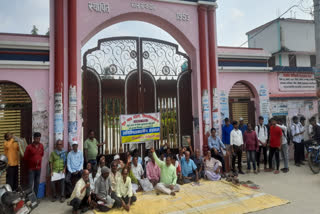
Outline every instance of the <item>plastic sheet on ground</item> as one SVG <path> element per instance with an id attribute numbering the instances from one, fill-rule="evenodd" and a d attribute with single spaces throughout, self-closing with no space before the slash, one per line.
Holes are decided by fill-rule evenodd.
<path id="1" fill-rule="evenodd" d="M 137 193 L 137 201 L 130 208 L 130 214 L 171 214 L 194 213 L 200 213 L 231 214 L 248 213 L 286 204 L 290 202 L 275 196 L 241 186 L 236 186 L 227 182 L 223 181 L 209 182 L 211 181 L 202 181 L 200 186 L 193 186 L 189 184 L 181 186 L 181 190 L 177 193 L 175 197 L 162 194 L 156 195 L 155 191 L 144 193 Z M 120 209 L 113 209 L 107 213 L 113 214 L 128 213 L 122 208 Z M 102 212 L 96 212 L 96 214 L 102 214 Z"/>

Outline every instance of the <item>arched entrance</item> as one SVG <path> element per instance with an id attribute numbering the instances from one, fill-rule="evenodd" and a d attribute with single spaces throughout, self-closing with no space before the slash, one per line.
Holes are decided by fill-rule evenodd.
<path id="1" fill-rule="evenodd" d="M 119 114 L 127 114 L 160 112 L 162 116 L 162 124 L 160 142 L 154 142 L 156 148 L 161 144 L 168 143 L 171 148 L 177 148 L 181 143 L 182 136 L 186 135 L 193 136 L 191 84 L 191 77 L 190 60 L 188 56 L 178 50 L 178 45 L 164 41 L 155 39 L 134 37 L 116 37 L 98 40 L 98 47 L 88 50 L 83 57 L 83 100 L 84 138 L 87 138 L 87 133 L 91 128 L 96 132 L 101 141 L 106 142 L 105 154 L 127 151 L 129 149 L 120 143 Z"/>
<path id="2" fill-rule="evenodd" d="M 250 123 L 255 126 L 255 105 L 254 100 L 255 96 L 252 90 L 246 83 L 242 82 L 238 82 L 234 84 L 229 93 L 229 107 L 230 119 L 235 121 L 239 121 L 240 118 L 243 118 L 245 123 Z"/>
<path id="3" fill-rule="evenodd" d="M 29 144 L 32 140 L 32 101 L 30 97 L 26 91 L 22 87 L 17 84 L 10 82 L 2 81 L 0 84 L 0 135 L 2 140 L 5 133 L 9 132 L 13 133 L 15 137 L 24 138 Z M 27 169 L 22 161 L 20 161 L 19 170 L 19 183 L 21 186 L 25 186 L 28 184 Z M 4 155 L 4 145 L 2 142 L 0 145 L 0 153 Z M 5 177 L 7 176 L 2 176 L 0 182 L 2 184 L 6 183 Z"/>

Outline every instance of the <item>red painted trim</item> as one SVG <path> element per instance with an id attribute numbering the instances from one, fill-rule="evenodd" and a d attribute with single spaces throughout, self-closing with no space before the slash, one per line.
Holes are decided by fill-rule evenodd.
<path id="1" fill-rule="evenodd" d="M 269 97 L 272 98 L 281 98 L 281 97 L 285 98 L 289 97 L 293 98 L 302 97 L 316 97 L 316 93 L 302 93 L 300 94 L 296 93 L 292 93 L 290 94 L 270 94 Z"/>
<path id="2" fill-rule="evenodd" d="M 13 33 L 0 33 L 0 36 L 4 35 L 5 36 L 15 36 L 30 37 L 40 37 L 49 38 L 49 36 L 45 35 L 37 35 L 27 34 Z"/>
<path id="3" fill-rule="evenodd" d="M 76 86 L 77 84 L 77 33 L 77 0 L 68 0 L 68 30 L 69 28 L 68 37 L 68 66 L 69 70 L 68 75 L 68 79 L 69 89 L 70 87 L 71 86 Z"/>
<path id="4" fill-rule="evenodd" d="M 55 81 L 55 85 L 54 83 L 55 89 L 55 93 L 60 93 L 61 91 L 63 98 L 63 93 L 64 73 L 64 36 L 63 7 L 63 0 L 56 0 L 55 3 L 55 55 L 55 76 L 54 74 Z"/>
<path id="5" fill-rule="evenodd" d="M 218 50 L 219 48 L 228 49 L 240 49 L 255 50 L 265 50 L 262 48 L 253 48 L 239 47 L 225 46 L 218 46 Z"/>
<path id="6" fill-rule="evenodd" d="M 217 88 L 217 60 L 216 47 L 217 49 L 216 41 L 216 37 L 215 30 L 216 22 L 215 7 L 214 9 L 213 7 L 208 9 L 207 14 L 208 33 L 209 51 L 209 65 L 210 73 L 209 71 L 210 77 L 210 90 L 212 94 L 214 88 Z M 213 105 L 213 96 L 211 96 L 211 102 Z"/>
<path id="7" fill-rule="evenodd" d="M 20 52 L 12 51 L 0 51 L 0 54 L 11 54 L 26 55 L 49 55 L 49 53 L 47 52 L 24 52 L 18 51 Z"/>
<path id="8" fill-rule="evenodd" d="M 258 62 L 265 63 L 268 61 L 266 60 L 261 60 L 259 59 L 255 60 L 241 59 L 223 59 L 219 58 L 219 61 L 224 62 Z"/>

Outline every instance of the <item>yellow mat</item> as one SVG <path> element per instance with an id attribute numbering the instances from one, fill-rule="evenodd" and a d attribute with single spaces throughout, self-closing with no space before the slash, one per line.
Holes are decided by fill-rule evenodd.
<path id="1" fill-rule="evenodd" d="M 241 186 L 236 186 L 224 181 L 218 181 L 214 182 L 206 181 L 202 181 L 200 186 L 193 186 L 189 184 L 181 186 L 180 192 L 174 197 L 162 194 L 158 195 L 153 191 L 148 193 L 137 193 L 137 201 L 130 208 L 130 212 L 127 212 L 123 209 L 113 209 L 107 213 L 109 214 L 131 213 L 134 214 L 171 214 L 196 213 L 235 214 L 252 212 L 289 203 L 289 201 L 281 199 L 277 197 Z M 96 212 L 96 214 L 102 214 L 102 212 Z"/>

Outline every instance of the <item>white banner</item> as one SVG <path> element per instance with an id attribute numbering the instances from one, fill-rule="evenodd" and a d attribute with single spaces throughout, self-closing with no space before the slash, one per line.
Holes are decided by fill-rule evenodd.
<path id="1" fill-rule="evenodd" d="M 293 73 L 279 73 L 278 76 L 278 82 L 280 91 L 302 91 L 300 90 L 307 91 L 311 91 L 316 89 L 316 81 L 313 74 Z"/>

